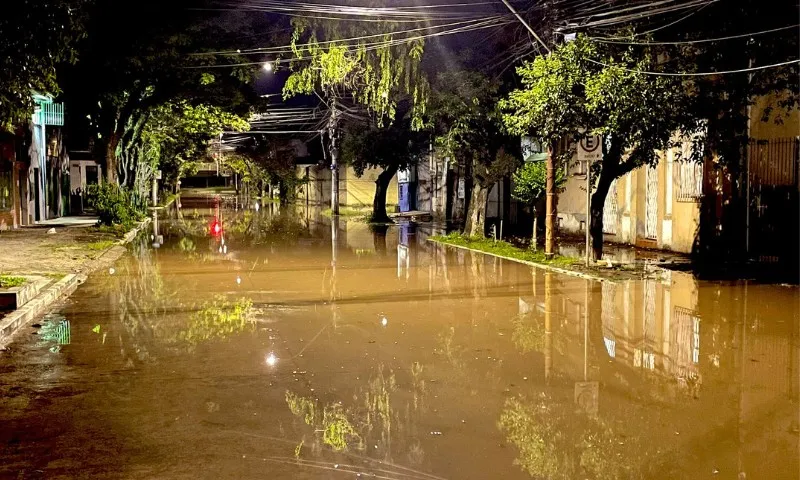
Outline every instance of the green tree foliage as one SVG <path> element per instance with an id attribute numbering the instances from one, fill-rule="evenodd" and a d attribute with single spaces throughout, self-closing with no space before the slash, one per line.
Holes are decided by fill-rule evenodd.
<path id="1" fill-rule="evenodd" d="M 445 155 L 449 155 L 466 166 L 473 181 L 472 193 L 469 203 L 464 234 L 471 236 L 484 236 L 485 214 L 489 188 L 495 183 L 518 168 L 521 162 L 517 155 L 518 145 L 504 133 L 500 112 L 497 107 L 500 96 L 499 83 L 476 71 L 454 70 L 439 74 L 436 80 L 431 100 L 430 114 L 434 127 L 437 149 Z"/>
<path id="2" fill-rule="evenodd" d="M 512 133 L 537 137 L 551 144 L 564 136 L 574 141 L 582 136 L 581 130 L 604 137 L 603 161 L 594 165 L 592 171 L 594 190 L 591 201 L 591 231 L 596 259 L 602 257 L 603 205 L 613 180 L 643 165 L 655 165 L 659 159 L 659 152 L 677 145 L 679 138 L 688 137 L 698 132 L 701 122 L 691 109 L 691 92 L 680 77 L 646 75 L 643 71 L 656 71 L 663 68 L 653 48 L 600 46 L 579 34 L 574 42 L 562 44 L 547 55 L 525 63 L 518 70 L 523 88 L 515 90 L 501 103 L 504 123 Z M 698 156 L 701 150 L 699 146 L 692 151 Z"/>
<path id="3" fill-rule="evenodd" d="M 284 86 L 283 92 L 285 99 L 296 95 L 318 93 L 329 99 L 348 97 L 375 115 L 378 125 L 395 117 L 398 99 L 412 97 L 412 124 L 416 130 L 421 128 L 428 91 L 428 86 L 419 68 L 424 48 L 424 40 L 420 38 L 401 40 L 407 36 L 393 34 L 401 28 L 410 29 L 421 26 L 415 22 L 369 21 L 334 19 L 320 19 L 295 17 L 291 22 L 294 29 L 291 42 L 293 55 L 290 64 L 291 73 Z M 372 1 L 368 7 L 386 6 L 386 1 Z"/>
<path id="4" fill-rule="evenodd" d="M 283 88 L 284 99 L 301 94 L 316 94 L 325 99 L 330 109 L 328 132 L 331 165 L 338 165 L 340 124 L 342 116 L 352 116 L 353 112 L 343 104 L 343 100 L 354 103 L 371 114 L 375 124 L 381 127 L 395 119 L 399 100 L 411 99 L 411 127 L 415 130 L 422 129 L 429 88 L 420 68 L 424 47 L 424 39 L 400 31 L 423 27 L 423 22 L 398 22 L 376 19 L 367 21 L 336 18 L 315 19 L 298 17 L 292 20 L 294 30 L 291 43 L 293 52 L 290 64 L 291 73 Z M 373 216 L 385 218 L 385 192 L 376 192 L 377 210 Z M 361 5 L 367 7 L 387 7 L 392 3 L 385 0 L 370 0 Z"/>
<path id="5" fill-rule="evenodd" d="M 546 190 L 546 163 L 539 161 L 527 162 L 513 174 L 514 185 L 512 195 L 516 199 L 530 206 L 535 206 L 545 196 Z M 565 173 L 563 169 L 556 169 L 555 185 L 557 189 L 562 187 L 566 181 Z"/>
<path id="6" fill-rule="evenodd" d="M 32 90 L 55 96 L 61 92 L 56 74 L 56 67 L 61 63 L 74 63 L 77 59 L 75 44 L 84 34 L 82 11 L 85 0 L 21 0 L 5 6 L 0 17 L 0 130 L 11 130 L 17 125 L 28 120 L 33 111 Z"/>
<path id="7" fill-rule="evenodd" d="M 195 171 L 197 162 L 205 157 L 211 140 L 218 137 L 224 130 L 245 131 L 249 129 L 249 123 L 239 116 L 225 111 L 218 107 L 204 104 L 193 105 L 185 101 L 178 101 L 164 104 L 149 110 L 142 127 L 139 141 L 129 143 L 130 149 L 122 154 L 132 153 L 139 158 L 129 163 L 137 168 L 160 168 L 169 182 L 174 185 L 180 178 Z"/>

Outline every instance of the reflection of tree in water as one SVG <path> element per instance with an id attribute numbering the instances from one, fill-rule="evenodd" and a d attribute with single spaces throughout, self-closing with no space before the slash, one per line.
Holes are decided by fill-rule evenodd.
<path id="1" fill-rule="evenodd" d="M 512 335 L 512 341 L 522 353 L 537 352 L 542 352 L 544 347 L 545 333 L 544 319 L 535 314 L 535 310 L 526 313 L 520 314 L 512 319 L 513 330 Z"/>
<path id="2" fill-rule="evenodd" d="M 136 362 L 154 361 L 153 354 L 159 348 L 191 349 L 202 342 L 235 334 L 249 328 L 252 308 L 252 303 L 246 299 L 231 301 L 222 296 L 198 305 L 179 294 L 179 286 L 165 283 L 160 265 L 153 256 L 153 252 L 145 242 L 132 248 L 132 260 L 119 265 L 120 270 L 105 283 L 117 311 L 124 331 L 119 333 L 121 352 L 130 367 Z M 186 285 L 181 285 L 180 290 L 189 290 Z"/>
<path id="3" fill-rule="evenodd" d="M 655 442 L 646 442 L 639 432 L 621 431 L 599 417 L 590 416 L 576 410 L 576 406 L 566 399 L 558 400 L 542 393 L 536 400 L 523 397 L 508 398 L 497 425 L 506 435 L 508 442 L 516 446 L 519 452 L 514 463 L 536 479 L 600 479 L 674 478 L 669 470 L 670 463 L 658 450 Z"/>
<path id="4" fill-rule="evenodd" d="M 268 218 L 261 227 L 261 238 L 258 242 L 272 245 L 276 244 L 287 245 L 294 245 L 301 238 L 310 236 L 308 227 L 304 225 L 300 218 L 292 212 L 286 211 L 282 211 L 279 215 L 275 215 Z"/>
<path id="5" fill-rule="evenodd" d="M 310 439 L 305 435 L 295 452 L 299 459 L 307 447 L 316 456 L 326 447 L 338 452 L 368 451 L 370 456 L 377 455 L 390 462 L 402 452 L 412 464 L 420 464 L 424 455 L 418 440 L 417 424 L 420 416 L 425 410 L 426 385 L 422 377 L 423 367 L 415 362 L 411 367 L 412 401 L 403 405 L 397 394 L 397 387 L 394 373 L 385 374 L 382 366 L 378 368 L 377 374 L 373 375 L 365 387 L 361 387 L 353 396 L 352 406 L 346 406 L 339 402 L 324 404 L 309 397 L 303 397 L 290 391 L 286 391 L 286 400 L 291 412 L 311 428 Z"/>
<path id="6" fill-rule="evenodd" d="M 244 298 L 234 301 L 230 301 L 220 294 L 214 300 L 204 303 L 198 311 L 191 315 L 188 325 L 184 328 L 180 328 L 174 337 L 168 337 L 169 342 L 184 342 L 191 346 L 216 338 L 223 338 L 241 332 L 254 325 L 251 321 L 252 301 Z"/>

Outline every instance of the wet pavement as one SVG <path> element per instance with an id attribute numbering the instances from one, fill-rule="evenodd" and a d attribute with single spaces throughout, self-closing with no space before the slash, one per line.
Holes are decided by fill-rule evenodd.
<path id="1" fill-rule="evenodd" d="M 0 353 L 0 478 L 302 478 L 455 479 L 584 479 L 651 478 L 800 479 L 800 318 L 799 288 L 736 282 L 702 282 L 683 272 L 664 272 L 644 280 L 601 284 L 425 242 L 432 229 L 408 224 L 373 232 L 363 223 L 331 223 L 319 210 L 243 204 L 226 197 L 216 209 L 213 199 L 183 199 L 182 209 L 167 212 L 112 270 L 96 273 L 59 308 Z"/>

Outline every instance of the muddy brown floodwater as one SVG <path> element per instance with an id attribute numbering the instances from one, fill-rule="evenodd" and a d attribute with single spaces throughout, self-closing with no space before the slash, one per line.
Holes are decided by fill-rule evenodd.
<path id="1" fill-rule="evenodd" d="M 180 210 L 168 211 L 112 270 L 95 274 L 64 304 L 22 335 L 0 356 L 0 478 L 144 478 L 177 479 L 267 478 L 271 479 L 362 478 L 409 480 L 468 479 L 799 479 L 800 293 L 796 287 L 746 283 L 703 283 L 684 273 L 664 272 L 642 281 L 599 283 L 548 272 L 426 242 L 434 227 L 401 225 L 373 232 L 361 223 L 333 223 L 316 210 L 252 204 L 185 198 Z"/>

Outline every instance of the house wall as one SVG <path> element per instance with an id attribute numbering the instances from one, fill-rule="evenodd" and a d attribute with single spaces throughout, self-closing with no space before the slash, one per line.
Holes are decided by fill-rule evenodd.
<path id="1" fill-rule="evenodd" d="M 363 207 L 372 205 L 376 188 L 375 181 L 380 173 L 380 169 L 367 169 L 361 177 L 357 177 L 353 168 L 348 166 L 340 168 L 339 177 L 339 184 L 340 206 Z M 298 167 L 297 172 L 298 178 L 308 174 L 309 180 L 307 186 L 298 192 L 298 201 L 314 204 L 325 205 L 330 204 L 331 194 L 331 173 L 328 166 L 313 166 L 311 167 Z M 397 176 L 395 175 L 388 186 L 386 202 L 388 206 L 398 205 L 398 189 Z"/>
<path id="2" fill-rule="evenodd" d="M 699 198 L 693 199 L 679 198 L 679 186 L 681 182 L 680 162 L 676 161 L 676 151 L 663 153 L 655 170 L 657 177 L 656 209 L 657 215 L 655 239 L 646 234 L 647 205 L 647 167 L 641 167 L 617 179 L 615 194 L 613 186 L 608 196 L 604 223 L 614 226 L 604 236 L 605 241 L 684 253 L 691 253 L 698 231 L 700 212 Z M 577 163 L 572 161 L 567 181 L 558 199 L 558 219 L 560 232 L 584 236 L 587 223 L 585 177 Z M 616 208 L 610 208 L 609 203 L 616 201 Z"/>
<path id="3" fill-rule="evenodd" d="M 797 137 L 800 133 L 800 112 L 796 107 L 788 114 L 779 108 L 773 108 L 769 121 L 765 122 L 761 120 L 766 109 L 770 107 L 775 107 L 780 97 L 775 94 L 762 96 L 757 98 L 751 110 L 751 137 L 757 139 L 772 139 L 792 137 Z"/>
<path id="4" fill-rule="evenodd" d="M 365 170 L 362 176 L 358 177 L 352 167 L 348 166 L 340 170 L 340 205 L 355 207 L 371 207 L 374 199 L 376 188 L 375 182 L 382 169 L 373 168 Z M 398 190 L 397 175 L 393 175 L 387 190 L 386 200 L 387 206 L 394 206 L 398 204 Z"/>

